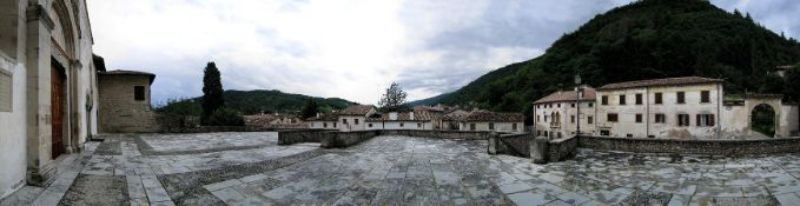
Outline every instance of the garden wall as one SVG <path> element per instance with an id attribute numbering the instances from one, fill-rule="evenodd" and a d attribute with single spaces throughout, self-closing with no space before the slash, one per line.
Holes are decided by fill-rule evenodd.
<path id="1" fill-rule="evenodd" d="M 754 154 L 791 153 L 800 152 L 800 138 L 785 138 L 773 139 L 751 140 L 680 140 L 658 139 L 623 138 L 588 136 L 580 136 L 578 140 L 578 147 L 602 151 L 617 151 L 639 153 L 667 153 L 690 154 L 704 154 L 733 156 L 737 155 Z"/>

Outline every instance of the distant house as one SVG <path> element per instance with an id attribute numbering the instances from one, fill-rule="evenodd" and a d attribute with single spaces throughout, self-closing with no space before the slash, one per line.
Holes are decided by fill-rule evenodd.
<path id="1" fill-rule="evenodd" d="M 524 115 L 520 113 L 500 113 L 484 111 L 474 111 L 467 116 L 462 123 L 461 127 L 461 131 L 489 131 L 505 133 L 520 133 L 524 132 Z"/>
<path id="2" fill-rule="evenodd" d="M 578 131 L 579 126 L 581 133 L 593 134 L 595 131 L 594 123 L 595 119 L 595 106 L 596 92 L 594 88 L 587 86 L 582 86 L 582 92 L 574 91 L 556 91 L 538 100 L 533 103 L 533 117 L 534 133 L 538 136 L 545 136 L 554 139 L 575 135 Z"/>
<path id="3" fill-rule="evenodd" d="M 443 131 L 444 130 L 460 130 L 462 122 L 465 122 L 466 118 L 466 117 L 471 113 L 463 110 L 456 110 L 446 114 L 443 116 L 441 121 Z"/>
<path id="4" fill-rule="evenodd" d="M 419 111 L 414 111 L 410 112 L 393 112 L 382 114 L 376 114 L 367 119 L 367 130 L 380 130 L 384 129 L 393 130 L 433 130 L 434 128 L 431 113 Z"/>
<path id="5" fill-rule="evenodd" d="M 273 114 L 264 114 L 250 115 L 244 116 L 246 126 L 264 127 L 273 128 L 299 128 L 306 127 L 306 125 L 299 117 L 292 115 L 282 114 L 277 113 Z"/>
<path id="6" fill-rule="evenodd" d="M 328 114 L 317 114 L 317 116 L 310 118 L 306 119 L 306 122 L 309 128 L 314 129 L 338 129 L 338 115 L 335 113 L 330 113 Z"/>
<path id="7" fill-rule="evenodd" d="M 377 113 L 376 107 L 369 105 L 354 105 L 346 108 L 338 113 L 339 131 L 361 131 L 367 129 L 365 122 L 370 115 Z"/>

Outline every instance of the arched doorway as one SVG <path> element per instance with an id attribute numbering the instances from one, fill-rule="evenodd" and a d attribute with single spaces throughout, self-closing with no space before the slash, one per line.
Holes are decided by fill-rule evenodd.
<path id="1" fill-rule="evenodd" d="M 758 104 L 751 112 L 751 116 L 750 123 L 752 131 L 760 133 L 765 135 L 769 137 L 774 137 L 777 126 L 776 117 L 776 113 L 775 109 L 771 106 L 766 104 Z"/>

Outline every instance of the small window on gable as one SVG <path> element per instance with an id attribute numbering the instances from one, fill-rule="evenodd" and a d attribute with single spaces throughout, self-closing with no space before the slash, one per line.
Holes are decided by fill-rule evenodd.
<path id="1" fill-rule="evenodd" d="M 1 68 L 0 69 L 0 112 L 12 112 L 13 99 L 12 101 L 13 93 L 12 86 L 13 84 L 12 79 L 12 75 Z"/>
<path id="2" fill-rule="evenodd" d="M 144 101 L 145 99 L 145 87 L 143 86 L 134 86 L 134 99 L 137 101 Z"/>

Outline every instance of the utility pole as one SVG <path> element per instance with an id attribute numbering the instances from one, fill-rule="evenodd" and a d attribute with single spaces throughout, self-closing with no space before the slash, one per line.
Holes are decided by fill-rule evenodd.
<path id="1" fill-rule="evenodd" d="M 581 120 L 580 115 L 580 105 L 582 97 L 583 89 L 581 85 L 581 79 L 580 74 L 576 74 L 574 79 L 576 84 L 575 89 L 576 95 L 576 123 L 577 121 L 576 128 L 576 136 L 580 134 L 581 133 L 580 128 L 580 124 Z"/>

